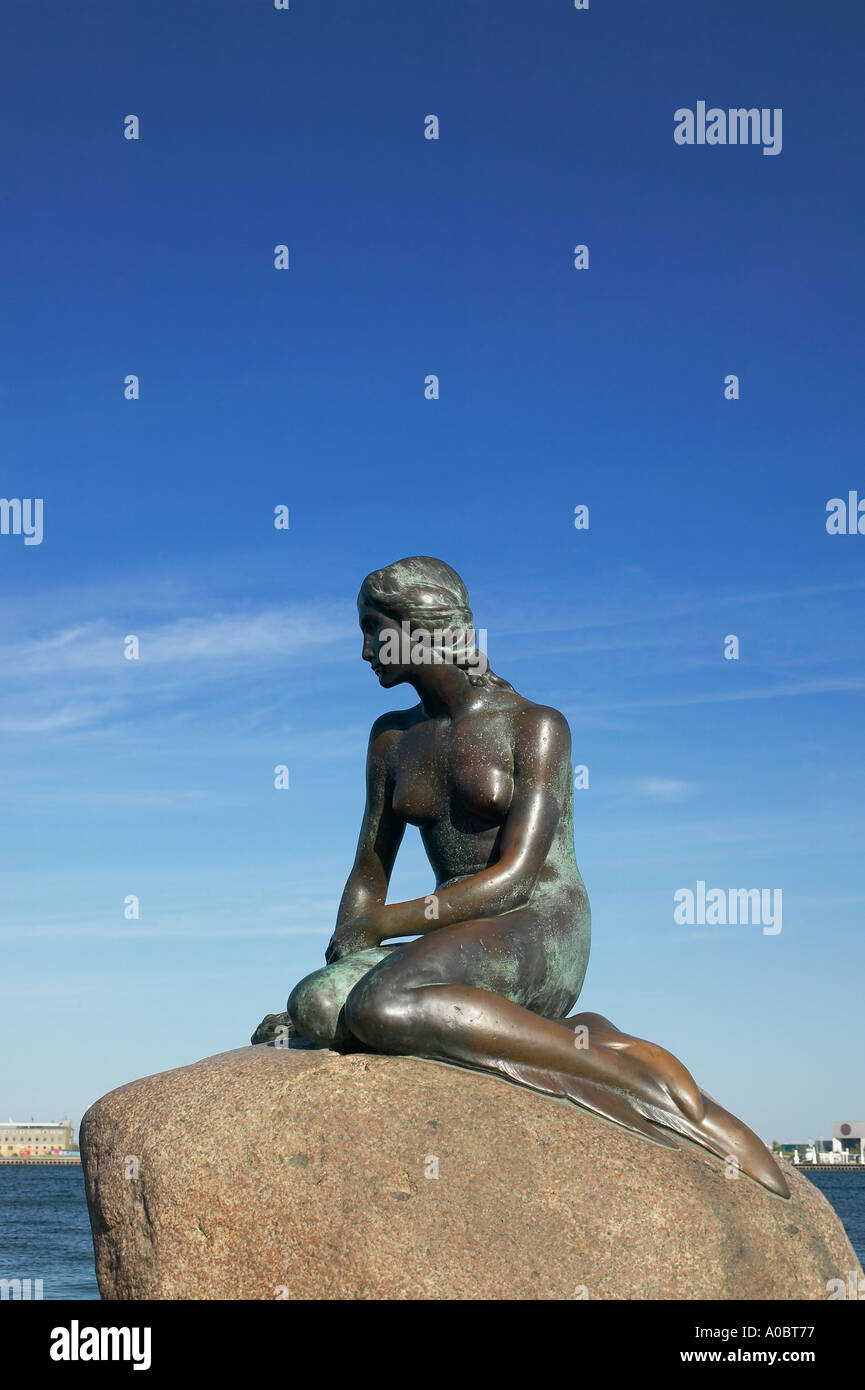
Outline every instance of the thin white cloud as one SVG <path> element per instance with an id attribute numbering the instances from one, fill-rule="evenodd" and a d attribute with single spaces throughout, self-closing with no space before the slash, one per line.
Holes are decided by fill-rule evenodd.
<path id="1" fill-rule="evenodd" d="M 238 613 L 177 617 L 162 623 L 137 625 L 131 620 L 121 626 L 103 619 L 66 627 L 39 636 L 0 643 L 0 667 L 6 676 L 0 700 L 0 732 L 16 735 L 62 734 L 82 730 L 94 732 L 118 725 L 133 711 L 138 722 L 145 711 L 201 697 L 221 681 L 245 681 L 244 708 L 251 692 L 258 698 L 256 679 L 312 663 L 315 668 L 338 663 L 359 647 L 359 634 L 352 619 L 325 603 Z M 132 634 L 138 639 L 139 659 L 127 660 L 124 640 Z"/>
<path id="2" fill-rule="evenodd" d="M 645 583 L 637 584 L 626 597 L 607 598 L 587 591 L 563 601 L 557 596 L 528 603 L 522 601 L 505 605 L 493 593 L 487 605 L 472 604 L 478 626 L 487 626 L 491 644 L 496 634 L 533 636 L 553 632 L 571 633 L 631 625 L 639 630 L 634 642 L 641 644 L 640 635 L 649 623 L 663 623 L 667 628 L 671 620 L 715 613 L 726 614 L 741 607 L 786 602 L 865 590 L 865 579 L 830 584 L 794 586 L 760 590 L 724 592 L 720 590 L 679 599 L 648 597 L 643 591 Z M 542 588 L 543 580 L 539 578 L 538 589 Z"/>
<path id="3" fill-rule="evenodd" d="M 137 625 L 133 618 L 121 627 L 102 620 L 55 632 L 42 638 L 2 645 L 0 655 L 7 676 L 26 680 L 36 675 L 57 676 L 73 673 L 116 676 L 131 669 L 145 673 L 161 666 L 206 671 L 209 677 L 214 671 L 231 671 L 250 662 L 281 665 L 292 661 L 297 655 L 315 649 L 318 660 L 331 649 L 333 659 L 340 658 L 351 635 L 357 636 L 356 626 L 328 605 L 304 610 L 272 609 L 254 613 L 179 618 L 156 626 Z M 137 661 L 128 661 L 124 654 L 124 640 L 129 634 L 138 637 L 140 655 Z"/>
<path id="4" fill-rule="evenodd" d="M 694 784 L 680 780 L 665 778 L 649 778 L 637 783 L 638 794 L 650 800 L 665 803 L 680 802 L 687 799 L 693 793 Z"/>
<path id="5" fill-rule="evenodd" d="M 671 695 L 635 701 L 605 701 L 603 708 L 607 710 L 619 710 L 678 707 L 729 702 L 793 697 L 797 696 L 865 690 L 865 677 L 826 677 L 805 681 L 796 681 L 740 690 L 720 690 L 678 695 Z"/>
<path id="6" fill-rule="evenodd" d="M 41 715 L 34 713 L 12 713 L 0 716 L 0 732 L 14 734 L 33 734 L 58 732 L 79 728 L 104 719 L 110 715 L 114 707 L 110 704 L 85 703 L 76 705 L 65 705 Z"/>
<path id="7" fill-rule="evenodd" d="M 272 927 L 251 926 L 237 927 L 215 927 L 210 924 L 179 926 L 154 925 L 146 927 L 138 923 L 130 923 L 127 929 L 120 927 L 87 927 L 63 929 L 50 926 L 32 928 L 27 931 L 27 940 L 54 939 L 81 944 L 97 941 L 118 941 L 152 939 L 198 939 L 205 941 L 228 939 L 246 939 L 274 937 L 313 936 L 331 936 L 334 926 Z M 22 932 L 14 927 L 0 926 L 0 939 L 22 941 Z"/>

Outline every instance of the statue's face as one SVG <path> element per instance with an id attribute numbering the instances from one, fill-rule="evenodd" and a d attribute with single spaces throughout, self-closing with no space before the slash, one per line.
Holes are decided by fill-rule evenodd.
<path id="1" fill-rule="evenodd" d="M 362 600 L 358 604 L 359 621 L 363 637 L 362 658 L 369 662 L 381 685 L 386 688 L 405 682 L 412 673 L 412 667 L 401 632 L 400 624 Z"/>

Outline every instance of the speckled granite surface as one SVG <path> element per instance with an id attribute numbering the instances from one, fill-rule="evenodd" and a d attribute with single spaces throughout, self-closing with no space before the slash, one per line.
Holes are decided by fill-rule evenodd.
<path id="1" fill-rule="evenodd" d="M 860 1269 L 838 1218 L 815 1186 L 790 1169 L 791 1201 L 779 1200 L 746 1178 L 724 1178 L 724 1165 L 685 1141 L 678 1153 L 662 1149 L 569 1105 L 489 1077 L 414 1059 L 249 1046 L 131 1083 L 96 1102 L 82 1122 L 81 1141 L 101 1293 L 109 1299 L 826 1299 L 826 1282 Z"/>

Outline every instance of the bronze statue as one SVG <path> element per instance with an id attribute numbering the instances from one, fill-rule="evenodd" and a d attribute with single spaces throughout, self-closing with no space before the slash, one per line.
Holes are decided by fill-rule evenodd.
<path id="1" fill-rule="evenodd" d="M 458 574 L 441 560 L 416 555 L 368 574 L 357 598 L 364 656 L 385 689 L 407 682 L 418 692 L 419 704 L 380 716 L 371 729 L 367 758 L 366 805 L 354 864 L 344 890 L 325 965 L 294 986 L 284 1015 L 268 1015 L 252 1041 L 271 1040 L 280 1023 L 317 1046 L 414 1056 L 497 1073 L 546 1094 L 563 1097 L 659 1144 L 677 1148 L 669 1129 L 686 1136 L 785 1198 L 790 1191 L 775 1161 L 756 1135 L 701 1090 L 683 1064 L 663 1048 L 622 1032 L 598 1013 L 567 1016 L 580 994 L 589 955 L 591 911 L 574 853 L 572 775 L 569 725 L 557 710 L 528 701 L 489 669 L 478 647 L 467 591 Z M 437 882 L 434 893 L 407 902 L 385 903 L 392 867 L 407 823 L 417 825 Z M 406 935 L 417 939 L 388 946 L 381 943 Z"/>

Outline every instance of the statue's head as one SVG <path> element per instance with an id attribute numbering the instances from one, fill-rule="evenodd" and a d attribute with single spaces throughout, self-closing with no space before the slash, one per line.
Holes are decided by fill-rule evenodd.
<path id="1" fill-rule="evenodd" d="M 473 683 L 502 683 L 490 673 L 484 652 L 478 648 L 475 627 L 466 587 L 457 572 L 444 562 L 426 555 L 405 558 L 367 575 L 358 594 L 359 619 L 364 636 L 363 656 L 372 666 L 383 686 L 389 687 L 411 679 L 421 664 L 451 664 L 463 669 Z"/>

